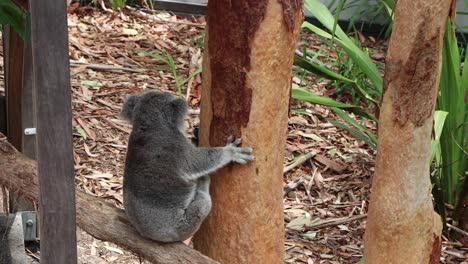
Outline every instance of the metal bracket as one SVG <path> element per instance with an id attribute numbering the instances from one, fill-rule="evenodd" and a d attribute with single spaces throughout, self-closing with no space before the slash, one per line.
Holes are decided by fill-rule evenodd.
<path id="1" fill-rule="evenodd" d="M 37 228 L 36 213 L 33 211 L 23 211 L 19 213 L 21 213 L 22 219 L 24 238 L 25 241 L 36 241 L 37 239 L 37 235 L 36 237 L 37 232 Z"/>
<path id="2" fill-rule="evenodd" d="M 35 135 L 36 133 L 36 128 L 27 128 L 24 130 L 24 134 L 27 135 Z"/>

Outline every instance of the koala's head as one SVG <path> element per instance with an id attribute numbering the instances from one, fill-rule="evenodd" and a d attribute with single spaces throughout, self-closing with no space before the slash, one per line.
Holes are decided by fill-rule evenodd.
<path id="1" fill-rule="evenodd" d="M 160 120 L 178 126 L 182 125 L 187 112 L 187 105 L 184 99 L 171 94 L 167 92 L 150 91 L 142 94 L 131 95 L 127 97 L 122 108 L 121 115 L 133 124 L 137 122 L 147 122 L 153 120 Z"/>

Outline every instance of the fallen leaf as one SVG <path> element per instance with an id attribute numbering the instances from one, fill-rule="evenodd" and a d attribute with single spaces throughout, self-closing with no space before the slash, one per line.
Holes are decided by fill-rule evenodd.
<path id="1" fill-rule="evenodd" d="M 318 154 L 313 158 L 317 161 L 323 164 L 332 170 L 338 173 L 342 173 L 343 171 L 347 169 L 347 168 L 346 164 L 342 164 L 334 160 L 332 160 L 322 155 Z"/>
<path id="2" fill-rule="evenodd" d="M 76 119 L 77 121 L 84 130 L 89 137 L 93 140 L 97 139 L 95 134 L 81 118 L 78 118 Z"/>
<path id="3" fill-rule="evenodd" d="M 98 172 L 96 173 L 95 173 L 91 175 L 84 175 L 85 178 L 97 180 L 95 179 L 112 179 L 113 175 L 114 174 L 108 173 L 104 173 Z"/>
<path id="4" fill-rule="evenodd" d="M 95 154 L 91 153 L 90 149 L 86 143 L 84 143 L 83 142 L 85 151 L 89 157 L 98 157 L 99 155 L 100 154 Z"/>
<path id="5" fill-rule="evenodd" d="M 294 219 L 289 222 L 286 226 L 288 228 L 299 231 L 302 231 L 306 225 L 310 224 L 311 220 L 311 215 L 308 213 L 305 214 L 305 215 Z"/>
<path id="6" fill-rule="evenodd" d="M 125 35 L 131 36 L 135 36 L 138 35 L 138 31 L 134 29 L 124 28 L 123 27 L 122 32 Z"/>
<path id="7" fill-rule="evenodd" d="M 81 85 L 84 85 L 94 87 L 100 87 L 104 85 L 100 82 L 95 80 L 82 80 L 81 83 Z"/>

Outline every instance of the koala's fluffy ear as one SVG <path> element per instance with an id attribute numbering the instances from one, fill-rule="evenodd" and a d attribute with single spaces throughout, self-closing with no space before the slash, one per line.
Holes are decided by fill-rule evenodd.
<path id="1" fill-rule="evenodd" d="M 120 115 L 124 118 L 128 120 L 132 123 L 133 123 L 133 117 L 135 107 L 139 101 L 140 99 L 140 95 L 128 95 L 126 98 L 121 111 Z"/>
<path id="2" fill-rule="evenodd" d="M 187 104 L 185 100 L 181 98 L 177 98 L 170 102 L 172 109 L 173 110 L 177 117 L 185 117 L 185 116 L 187 112 L 188 108 Z"/>

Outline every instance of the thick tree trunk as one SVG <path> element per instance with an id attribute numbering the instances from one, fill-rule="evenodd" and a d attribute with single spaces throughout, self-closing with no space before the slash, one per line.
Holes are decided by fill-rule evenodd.
<path id="1" fill-rule="evenodd" d="M 282 200 L 282 177 L 284 150 L 286 137 L 291 81 L 291 71 L 295 47 L 303 17 L 303 0 L 239 0 L 235 1 L 223 0 L 209 0 L 208 5 L 208 18 L 207 41 L 203 69 L 203 83 L 200 142 L 202 146 L 225 146 L 226 139 L 230 134 L 243 138 L 243 145 L 253 147 L 256 160 L 245 166 L 231 165 L 211 175 L 213 206 L 212 211 L 194 238 L 195 247 L 208 256 L 223 263 L 283 263 L 284 249 L 283 242 L 284 238 Z"/>
<path id="2" fill-rule="evenodd" d="M 441 54 L 446 22 L 452 0 L 399 0 L 396 8 L 395 21 L 386 60 L 384 95 L 380 114 L 378 152 L 365 237 L 365 262 L 370 264 L 379 263 L 439 263 L 441 244 L 440 236 L 442 227 L 440 216 L 434 212 L 431 196 L 431 186 L 429 174 L 430 142 L 433 123 L 433 115 L 439 83 L 441 64 Z"/>
<path id="3" fill-rule="evenodd" d="M 77 190 L 76 193 L 77 224 L 88 233 L 99 239 L 112 242 L 134 252 L 138 255 L 154 263 L 172 264 L 179 263 L 217 263 L 185 245 L 181 243 L 177 243 L 165 244 L 152 241 L 141 237 L 128 221 L 123 210 L 117 208 L 102 200 Z M 11 192 L 15 192 L 25 198 L 33 201 L 37 201 L 38 195 L 38 189 L 37 166 L 35 161 L 28 158 L 17 151 L 4 139 L 0 139 L 0 186 L 6 186 Z"/>

